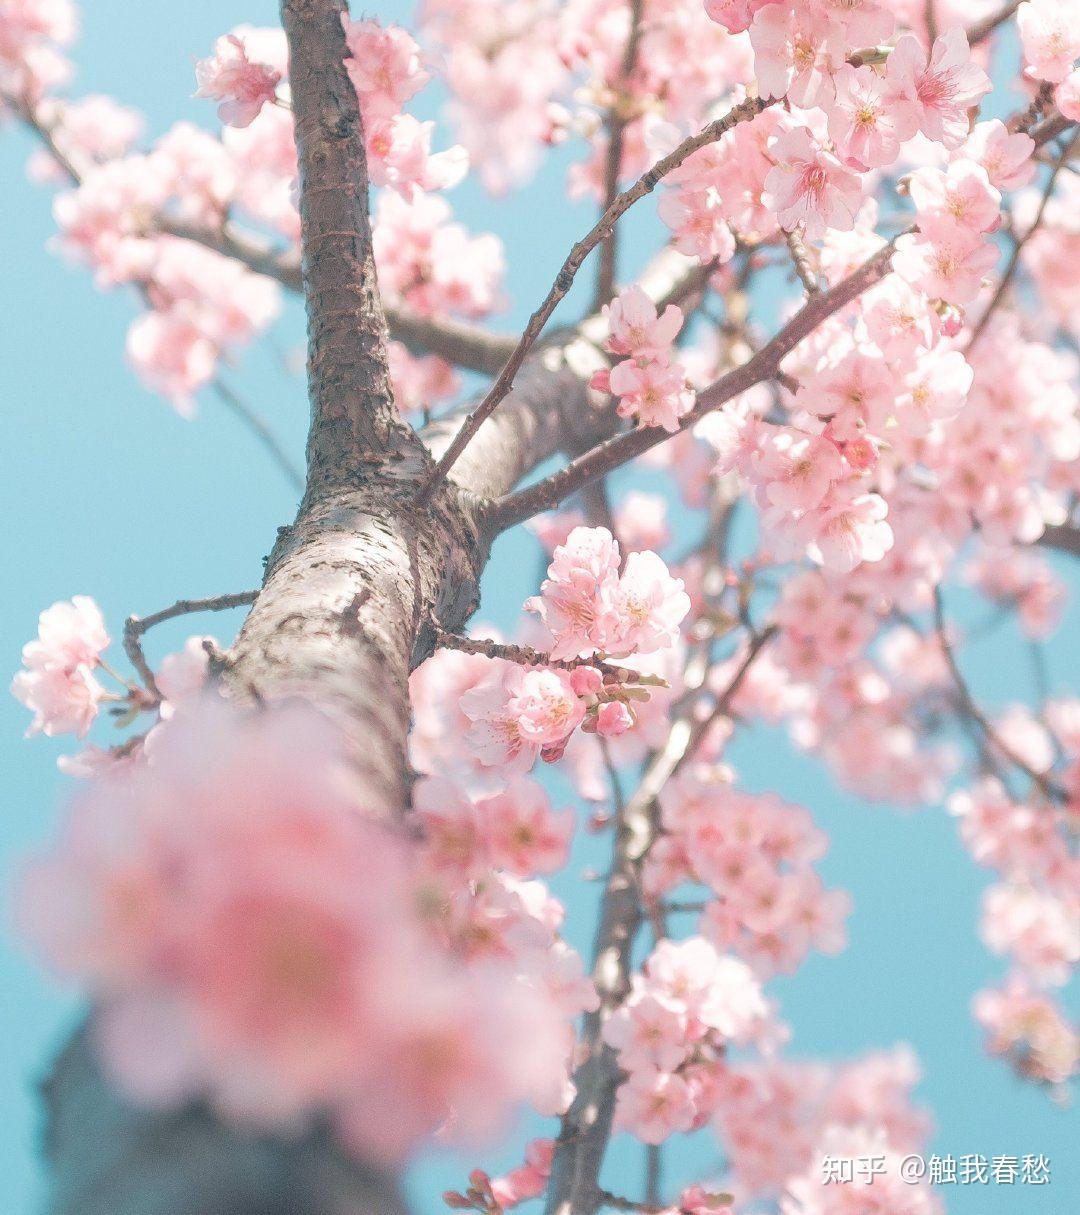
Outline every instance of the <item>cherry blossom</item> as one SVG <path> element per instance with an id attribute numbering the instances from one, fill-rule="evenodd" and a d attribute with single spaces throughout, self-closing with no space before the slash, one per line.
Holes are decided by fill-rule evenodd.
<path id="1" fill-rule="evenodd" d="M 770 149 L 777 162 L 765 178 L 766 204 L 776 211 L 780 224 L 789 231 L 803 225 L 808 236 L 821 236 L 827 228 L 851 230 L 861 202 L 861 188 L 857 177 L 842 166 L 838 160 L 818 144 L 807 128 L 796 128 L 778 137 Z"/>
<path id="2" fill-rule="evenodd" d="M 332 1112 L 344 1141 L 399 1157 L 434 1128 L 467 1089 L 471 1093 L 467 1118 L 455 1112 L 453 1133 L 476 1136 L 501 1119 L 506 1104 L 534 1092 L 549 1047 L 561 1052 L 556 1026 L 543 1001 L 480 970 L 473 975 L 456 973 L 422 928 L 403 845 L 385 828 L 361 817 L 348 790 L 334 733 L 309 711 L 290 709 L 246 719 L 209 702 L 171 724 L 150 763 L 107 778 L 82 796 L 58 845 L 25 878 L 21 896 L 24 927 L 61 972 L 79 977 L 104 997 L 95 1035 L 107 1067 L 134 1100 L 169 1107 L 200 1091 L 233 1116 L 265 1125 L 288 1124 L 320 1110 Z M 85 654 L 102 640 L 84 602 L 77 633 L 70 613 L 46 621 L 51 644 Z M 527 1025 L 533 1048 L 526 1059 L 512 1045 Z M 426 1043 L 432 1065 L 418 1072 L 409 1062 Z M 396 1058 L 392 1104 L 385 1101 L 390 1060 Z M 484 1084 L 474 1066 L 482 1052 Z"/>
<path id="3" fill-rule="evenodd" d="M 833 76 L 835 95 L 828 112 L 830 135 L 843 161 L 851 167 L 862 170 L 885 167 L 896 161 L 902 143 L 913 136 L 916 130 L 910 111 L 896 103 L 882 78 L 868 66 L 854 67 L 845 63 Z"/>
<path id="4" fill-rule="evenodd" d="M 213 55 L 196 64 L 197 97 L 219 100 L 218 115 L 223 124 L 242 128 L 250 125 L 266 104 L 275 102 L 283 74 L 270 64 L 251 60 L 245 40 L 245 32 L 242 28 L 217 40 Z"/>
<path id="5" fill-rule="evenodd" d="M 1017 10 L 1017 21 L 1023 48 L 1026 74 L 1036 79 L 1059 84 L 1068 76 L 1080 54 L 1080 34 L 1066 7 L 1048 0 L 1026 0 Z"/>
<path id="6" fill-rule="evenodd" d="M 550 654 L 555 658 L 587 656 L 599 652 L 619 657 L 669 648 L 678 637 L 678 626 L 690 608 L 681 580 L 671 578 L 663 561 L 652 552 L 630 553 L 620 576 L 620 546 L 605 528 L 574 528 L 563 545 L 557 547 L 539 596 L 529 601 L 525 606 L 540 615 L 556 640 Z"/>
<path id="7" fill-rule="evenodd" d="M 992 87 L 986 72 L 971 61 L 966 35 L 958 26 L 941 33 L 928 52 L 914 35 L 902 35 L 887 60 L 886 79 L 899 110 L 906 113 L 924 135 L 940 142 L 947 148 L 957 148 L 969 134 L 968 112 Z"/>
<path id="8" fill-rule="evenodd" d="M 69 602 L 58 602 L 41 613 L 37 639 L 26 644 L 22 650 L 23 668 L 13 680 L 12 692 L 35 716 L 27 733 L 42 732 L 49 735 L 71 732 L 84 738 L 99 710 L 105 690 L 94 674 L 109 640 L 101 612 L 94 600 L 86 596 L 76 596 Z"/>

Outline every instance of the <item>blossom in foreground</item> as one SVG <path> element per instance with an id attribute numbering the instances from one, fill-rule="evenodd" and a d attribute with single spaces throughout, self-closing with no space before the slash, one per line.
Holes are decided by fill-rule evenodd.
<path id="1" fill-rule="evenodd" d="M 935 40 L 929 54 L 918 38 L 911 34 L 901 36 L 889 56 L 886 68 L 886 78 L 892 95 L 898 107 L 923 134 L 949 148 L 958 147 L 968 135 L 969 125 L 968 113 L 991 89 L 991 81 L 984 71 L 972 62 L 965 32 L 960 26 L 953 26 Z"/>
<path id="2" fill-rule="evenodd" d="M 828 227 L 843 231 L 852 229 L 861 203 L 861 187 L 857 176 L 843 166 L 834 156 L 819 145 L 806 127 L 799 127 L 780 136 L 770 148 L 776 163 L 765 179 L 766 204 L 775 210 L 781 226 L 790 232 L 802 224 L 808 237 L 822 236 Z"/>
<path id="3" fill-rule="evenodd" d="M 469 970 L 452 961 L 424 927 L 405 846 L 386 825 L 366 820 L 354 801 L 334 731 L 311 709 L 276 709 L 248 717 L 208 699 L 168 721 L 149 761 L 95 784 L 75 802 L 60 841 L 24 878 L 19 903 L 24 931 L 61 974 L 80 983 L 95 1000 L 94 1036 L 109 1074 L 137 1103 L 166 1108 L 203 1095 L 226 1117 L 265 1126 L 296 1128 L 315 1115 L 327 1116 L 346 1144 L 369 1159 L 397 1160 L 449 1118 L 448 1134 L 473 1138 L 494 1131 L 511 1106 L 538 1093 L 563 1066 L 563 1027 L 548 998 L 495 965 Z"/>

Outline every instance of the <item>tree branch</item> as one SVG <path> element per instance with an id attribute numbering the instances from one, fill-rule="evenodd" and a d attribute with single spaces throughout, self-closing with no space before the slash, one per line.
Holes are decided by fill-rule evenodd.
<path id="1" fill-rule="evenodd" d="M 827 291 L 811 298 L 779 332 L 746 363 L 729 372 L 699 394 L 697 406 L 682 420 L 678 434 L 693 428 L 701 418 L 758 383 L 776 376 L 780 361 L 824 320 L 847 305 L 889 272 L 896 241 L 891 241 L 848 277 Z M 491 525 L 500 532 L 557 505 L 591 481 L 622 466 L 672 436 L 664 428 L 640 426 L 601 443 L 544 480 L 501 499 L 492 511 Z"/>
<path id="2" fill-rule="evenodd" d="M 608 1199 L 597 1183 L 611 1131 L 620 1072 L 617 1053 L 600 1038 L 604 1020 L 622 1001 L 628 993 L 632 946 L 644 912 L 639 895 L 639 869 L 659 830 L 653 804 L 661 788 L 689 754 L 700 736 L 685 716 L 672 726 L 666 747 L 654 758 L 637 790 L 619 814 L 613 860 L 604 891 L 594 951 L 593 978 L 601 998 L 601 1008 L 585 1017 L 583 1036 L 585 1058 L 575 1074 L 576 1097 L 563 1122 L 555 1153 L 545 1209 L 546 1215 L 593 1215 Z M 775 630 L 768 630 L 757 636 L 717 701 L 715 713 L 726 713 L 755 660 Z"/>
<path id="3" fill-rule="evenodd" d="M 489 375 L 498 373 L 515 346 L 515 338 L 491 333 L 480 327 L 448 318 L 434 318 L 421 314 L 402 301 L 384 299 L 383 306 L 390 334 L 414 350 L 438 355 L 457 366 Z M 185 222 L 162 215 L 153 224 L 158 231 L 199 244 L 240 262 L 254 272 L 272 278 L 289 291 L 302 292 L 300 259 L 294 252 L 269 243 L 228 223 L 216 228 Z"/>
<path id="4" fill-rule="evenodd" d="M 282 0 L 281 15 L 290 50 L 290 79 L 299 165 L 302 271 L 308 318 L 308 369 L 312 419 L 308 443 L 308 489 L 351 481 L 366 463 L 415 453 L 420 445 L 395 408 L 387 357 L 387 328 L 378 291 L 368 207 L 368 174 L 358 97 L 344 64 L 348 53 L 341 16 L 347 11 L 346 0 Z"/>
<path id="5" fill-rule="evenodd" d="M 1080 529 L 1070 523 L 1060 525 L 1048 525 L 1037 543 L 1043 546 L 1063 553 L 1073 557 L 1080 557 Z"/>
<path id="6" fill-rule="evenodd" d="M 636 66 L 641 39 L 644 0 L 629 0 L 629 31 L 617 79 L 613 86 L 614 96 L 607 115 L 608 143 L 605 159 L 602 211 L 606 211 L 617 197 L 626 131 L 629 119 L 623 111 L 628 101 L 623 93 Z M 617 261 L 617 231 L 613 228 L 601 242 L 594 310 L 598 310 L 610 301 L 614 293 Z"/>
<path id="7" fill-rule="evenodd" d="M 1068 800 L 1065 790 L 1046 774 L 1035 769 L 1002 740 L 985 714 L 975 700 L 959 667 L 949 638 L 944 613 L 944 606 L 940 588 L 936 586 L 934 590 L 934 624 L 940 646 L 956 690 L 960 710 L 978 729 L 991 747 L 1010 764 L 1026 775 L 1048 800 L 1063 803 Z"/>
<path id="8" fill-rule="evenodd" d="M 1059 175 L 1080 135 L 1077 131 L 1062 149 L 1048 177 L 1033 221 L 1022 237 L 1015 239 L 1010 257 L 993 294 L 974 329 L 964 349 L 965 358 L 969 355 L 985 331 L 994 313 L 1002 302 L 1018 269 L 1024 247 L 1040 227 Z"/>
<path id="9" fill-rule="evenodd" d="M 1010 0 L 1000 10 L 991 14 L 969 27 L 967 34 L 969 46 L 973 46 L 984 40 L 998 27 L 1013 17 L 1022 0 Z"/>
<path id="10" fill-rule="evenodd" d="M 303 492 L 304 478 L 267 422 L 237 393 L 218 377 L 212 381 L 211 387 L 219 398 L 252 432 L 259 440 L 283 473 L 292 488 L 298 492 Z"/>
<path id="11" fill-rule="evenodd" d="M 494 660 L 499 659 L 530 667 L 546 667 L 569 671 L 585 667 L 592 667 L 614 683 L 659 687 L 668 687 L 668 682 L 658 675 L 644 673 L 592 656 L 569 659 L 557 659 L 528 645 L 503 643 L 484 638 L 472 638 L 448 632 L 436 622 L 435 639 L 438 646 L 473 655 L 482 655 Z"/>
<path id="12" fill-rule="evenodd" d="M 181 599 L 170 606 L 144 617 L 130 615 L 125 622 L 122 641 L 125 652 L 134 669 L 138 672 L 148 690 L 156 697 L 161 698 L 152 669 L 149 665 L 142 650 L 141 639 L 146 632 L 157 625 L 183 615 L 209 611 L 220 611 L 251 605 L 258 597 L 259 591 L 248 591 L 195 600 Z"/>
<path id="13" fill-rule="evenodd" d="M 531 317 L 516 347 L 489 391 L 461 428 L 423 486 L 420 501 L 427 501 L 479 429 L 510 391 L 516 375 L 558 304 L 568 293 L 585 258 L 613 228 L 618 219 L 638 201 L 652 191 L 663 177 L 679 166 L 695 151 L 718 140 L 733 127 L 756 116 L 770 103 L 757 97 L 745 101 L 683 142 L 671 153 L 659 161 L 632 186 L 617 196 L 587 235 L 573 246 L 545 299 Z"/>

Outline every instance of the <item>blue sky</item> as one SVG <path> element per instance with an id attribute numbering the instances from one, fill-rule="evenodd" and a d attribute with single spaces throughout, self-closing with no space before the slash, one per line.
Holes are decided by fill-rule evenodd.
<path id="1" fill-rule="evenodd" d="M 45 252 L 52 229 L 47 195 L 25 181 L 22 165 L 32 145 L 20 132 L 0 132 L 0 175 L 5 203 L 0 246 L 6 289 L 0 296 L 0 441 L 6 469 L 0 485 L 8 575 L 0 620 L 0 674 L 13 671 L 42 607 L 78 592 L 95 596 L 116 634 L 126 613 L 152 611 L 176 599 L 253 588 L 276 528 L 293 514 L 294 497 L 259 448 L 214 398 L 206 397 L 196 421 L 187 423 L 139 386 L 122 361 L 123 334 L 134 307 L 126 297 L 97 293 L 87 275 Z M 737 744 L 734 759 L 747 788 L 772 789 L 811 808 L 833 841 L 822 875 L 855 895 L 850 948 L 837 959 L 812 959 L 794 980 L 776 985 L 798 1054 L 836 1058 L 901 1041 L 913 1044 L 926 1072 L 919 1096 L 935 1110 L 938 1153 L 1048 1154 L 1055 1179 L 1046 1190 L 956 1186 L 945 1196 L 954 1215 L 1060 1215 L 1080 1200 L 1076 1119 L 984 1057 L 967 1009 L 972 993 L 1001 974 L 976 937 L 979 894 L 985 882 L 958 844 L 953 823 L 938 809 L 911 814 L 864 804 L 838 791 L 820 765 L 794 753 L 780 733 L 757 732 Z M 146 112 L 155 136 L 176 118 L 210 123 L 211 109 L 191 99 L 194 61 L 232 24 L 275 22 L 277 7 L 265 0 L 190 0 L 181 6 L 96 0 L 84 10 L 77 91 L 106 91 Z M 0 1061 L 0 1169 L 10 1212 L 32 1211 L 41 1186 L 34 1087 L 78 1002 L 39 973 L 5 932 L 0 940 L 0 1026 L 7 1046 Z M 588 226 L 589 210 L 561 202 L 559 165 L 552 165 L 526 194 L 496 206 L 468 183 L 451 198 L 464 222 L 500 233 L 507 247 L 513 305 L 499 324 L 512 331 L 545 291 L 571 241 Z M 7 695 L 0 697 L 0 845 L 5 883 L 23 856 L 51 835 L 68 784 L 55 770 L 55 756 L 71 747 L 22 736 L 28 718 Z M 231 379 L 300 453 L 307 411 L 303 383 L 282 372 L 281 355 L 302 343 L 301 310 L 291 303 L 270 342 L 249 353 Z M 499 541 L 485 586 L 482 617 L 509 627 L 537 572 L 537 548 L 521 533 Z M 1025 651 L 1004 633 L 964 656 L 976 692 L 990 705 L 1031 689 Z M 417 1210 L 437 1211 L 439 1191 L 462 1180 L 466 1161 L 435 1155 L 416 1170 Z M 595 857 L 586 843 L 558 887 L 569 899 L 572 940 L 588 940 L 591 897 L 571 881 Z M 1077 686 L 1074 608 L 1051 649 L 1050 669 L 1059 690 Z M 716 1151 L 698 1139 L 673 1150 L 673 1177 L 710 1167 Z M 654 228 L 641 216 L 631 224 L 628 246 L 636 263 L 646 257 Z M 612 1158 L 613 1175 L 630 1169 L 626 1190 L 637 1180 L 637 1153 L 623 1142 Z M 156 656 L 182 641 L 189 628 L 161 629 L 148 648 Z M 366 4 L 365 12 L 407 19 L 411 4 Z M 226 640 L 238 617 L 194 622 Z M 506 1166 L 531 1127 L 485 1164 Z"/>

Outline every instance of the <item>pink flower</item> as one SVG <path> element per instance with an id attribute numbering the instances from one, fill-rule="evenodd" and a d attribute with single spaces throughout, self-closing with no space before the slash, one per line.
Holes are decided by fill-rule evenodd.
<path id="1" fill-rule="evenodd" d="M 584 718 L 585 705 L 575 694 L 568 675 L 563 671 L 547 668 L 526 669 L 507 662 L 485 681 L 466 693 L 461 700 L 461 708 L 471 724 L 466 733 L 466 743 L 483 767 L 504 768 L 510 773 L 523 774 L 531 768 L 543 750 L 562 746 Z"/>
<path id="2" fill-rule="evenodd" d="M 383 27 L 373 19 L 352 21 L 346 12 L 341 16 L 350 55 L 345 60 L 348 73 L 360 99 L 364 124 L 367 129 L 400 113 L 408 100 L 426 84 L 430 76 L 422 64 L 419 46 L 408 31 L 397 25 Z"/>
<path id="3" fill-rule="evenodd" d="M 879 562 L 893 546 L 893 533 L 886 519 L 888 512 L 887 503 L 876 493 L 862 493 L 853 488 L 839 488 L 816 510 L 806 515 L 800 527 L 806 537 L 807 551 L 812 559 L 832 570 L 843 573 L 849 572 L 862 562 Z"/>
<path id="4" fill-rule="evenodd" d="M 57 602 L 40 614 L 37 640 L 26 643 L 22 652 L 24 669 L 16 675 L 11 687 L 12 694 L 35 714 L 27 735 L 41 731 L 50 736 L 70 732 L 84 738 L 97 714 L 104 690 L 92 674 L 109 642 L 102 615 L 96 603 L 87 596 L 75 596 L 70 602 Z"/>
<path id="5" fill-rule="evenodd" d="M 659 318 L 655 306 L 641 287 L 636 284 L 622 290 L 611 304 L 602 310 L 608 323 L 609 334 L 604 347 L 612 353 L 633 358 L 663 358 L 667 356 L 683 322 L 682 309 L 669 304 Z"/>
<path id="6" fill-rule="evenodd" d="M 630 553 L 614 596 L 612 605 L 616 623 L 616 635 L 608 641 L 607 652 L 618 655 L 645 654 L 666 649 L 675 644 L 679 635 L 679 626 L 690 610 L 690 601 L 681 579 L 672 578 L 663 560 L 653 552 Z"/>
<path id="7" fill-rule="evenodd" d="M 491 1190 L 498 1204 L 505 1210 L 533 1198 L 541 1196 L 546 1188 L 552 1167 L 555 1149 L 555 1141 L 551 1139 L 534 1139 L 526 1147 L 524 1164 L 508 1173 L 491 1181 Z"/>
<path id="8" fill-rule="evenodd" d="M 897 403 L 896 418 L 901 428 L 912 433 L 923 433 L 932 420 L 953 418 L 963 406 L 974 379 L 974 371 L 959 351 L 935 351 L 921 357 L 906 380 L 906 392 L 900 396 Z"/>
<path id="9" fill-rule="evenodd" d="M 659 218 L 674 234 L 674 243 L 679 252 L 706 262 L 713 260 L 723 263 L 730 261 L 736 248 L 734 236 L 726 220 L 719 194 L 715 189 L 698 190 L 684 188 L 665 192 L 658 206 Z"/>
<path id="10" fill-rule="evenodd" d="M 682 419 L 693 409 L 695 398 L 687 383 L 685 370 L 678 363 L 670 364 L 665 360 L 655 359 L 642 360 L 628 359 L 617 364 L 610 373 L 610 391 L 620 397 L 617 409 L 620 416 L 636 419 L 641 426 L 660 426 L 670 433 L 678 432 Z"/>
<path id="11" fill-rule="evenodd" d="M 468 168 L 467 156 L 463 148 L 456 146 L 435 154 L 430 151 L 434 122 L 420 122 L 411 115 L 399 114 L 385 121 L 369 124 L 365 133 L 372 182 L 376 185 L 387 185 L 395 189 L 409 202 L 417 193 L 450 188 L 461 182 Z"/>
<path id="12" fill-rule="evenodd" d="M 756 12 L 748 34 L 755 51 L 755 71 L 760 91 L 766 97 L 786 97 L 794 104 L 807 108 L 826 105 L 832 94 L 831 59 L 841 42 L 836 31 L 821 12 L 807 6 L 792 8 L 785 4 L 771 3 Z"/>
<path id="13" fill-rule="evenodd" d="M 60 971 L 83 982 L 94 998 L 96 1039 L 109 1074 L 137 1103 L 168 1108 L 202 1096 L 229 1119 L 292 1130 L 318 1114 L 368 1160 L 398 1161 L 453 1110 L 453 1132 L 468 1136 L 490 1131 L 519 1100 L 532 1098 L 564 1064 L 564 1023 L 546 993 L 515 980 L 505 968 L 462 969 L 430 936 L 419 918 L 417 893 L 403 841 L 356 806 L 336 734 L 313 710 L 294 708 L 244 715 L 210 699 L 166 724 L 151 757 L 93 785 L 81 798 L 60 842 L 27 876 L 20 896 L 23 928 Z"/>
<path id="14" fill-rule="evenodd" d="M 565 864 L 573 831 L 573 815 L 569 811 L 557 814 L 552 810 L 546 791 L 534 781 L 522 778 L 511 781 L 503 792 L 480 800 L 476 805 L 479 830 L 486 856 L 493 867 L 503 869 L 519 877 L 530 877 L 540 873 L 554 872 Z"/>
<path id="15" fill-rule="evenodd" d="M 1043 1080 L 1052 1085 L 1064 1086 L 1074 1077 L 1080 1065 L 1080 1037 L 1063 1011 L 1052 998 L 1034 990 L 1019 978 L 1015 978 L 1002 990 L 987 990 L 979 993 L 974 1002 L 974 1016 L 987 1033 L 987 1049 L 990 1053 L 1015 1059 L 1025 1076 Z"/>
<path id="16" fill-rule="evenodd" d="M 422 825 L 424 859 L 435 872 L 462 880 L 475 876 L 488 867 L 488 859 L 482 840 L 477 803 L 452 781 L 441 777 L 428 777 L 417 782 L 413 790 L 413 810 Z"/>
<path id="17" fill-rule="evenodd" d="M 825 496 L 832 484 L 843 475 L 844 467 L 836 445 L 827 439 L 784 429 L 776 435 L 764 454 L 760 471 L 765 480 L 764 492 L 769 505 L 783 511 L 806 511 L 818 505 Z"/>
<path id="18" fill-rule="evenodd" d="M 975 162 L 961 159 L 951 162 L 945 171 L 933 168 L 921 168 L 911 175 L 909 186 L 910 195 L 916 209 L 920 231 L 930 240 L 940 233 L 947 238 L 956 227 L 972 233 L 992 232 L 999 225 L 1001 195 L 990 183 L 986 170 Z"/>
<path id="19" fill-rule="evenodd" d="M 681 1077 L 655 1070 L 633 1072 L 628 1080 L 619 1088 L 615 1117 L 616 1125 L 648 1144 L 659 1144 L 674 1133 L 689 1131 L 694 1123 L 696 1109 L 690 1087 Z"/>
<path id="20" fill-rule="evenodd" d="M 1080 69 L 1074 69 L 1058 86 L 1055 92 L 1055 102 L 1062 115 L 1067 119 L 1073 122 L 1080 122 Z"/>
<path id="21" fill-rule="evenodd" d="M 181 703 L 190 700 L 201 692 L 205 685 L 208 671 L 209 657 L 205 647 L 205 642 L 213 642 L 213 637 L 193 636 L 186 641 L 183 648 L 179 651 L 166 655 L 155 674 L 155 682 L 165 701 L 161 707 L 163 716 L 168 716 Z"/>
<path id="22" fill-rule="evenodd" d="M 526 608 L 539 614 L 555 639 L 552 656 L 559 659 L 585 656 L 603 648 L 610 626 L 611 602 L 617 585 L 620 562 L 619 548 L 610 532 L 603 528 L 576 527 L 572 530 L 564 543 L 556 548 L 539 596 L 526 602 Z"/>
<path id="23" fill-rule="evenodd" d="M 219 100 L 218 115 L 223 124 L 242 128 L 250 125 L 265 105 L 275 101 L 282 74 L 268 64 L 250 61 L 241 30 L 217 39 L 212 57 L 201 60 L 196 65 L 197 97 Z"/>
<path id="24" fill-rule="evenodd" d="M 884 167 L 894 164 L 899 154 L 900 144 L 914 135 L 916 128 L 907 109 L 895 106 L 882 78 L 868 66 L 853 67 L 845 63 L 834 75 L 835 97 L 827 110 L 830 136 L 843 163 L 860 170 Z"/>
<path id="25" fill-rule="evenodd" d="M 998 258 L 998 251 L 995 245 L 982 239 L 981 235 L 958 227 L 949 232 L 937 230 L 930 239 L 914 232 L 898 238 L 893 267 L 897 273 L 928 296 L 961 306 L 971 303 L 979 294 L 985 277 L 993 268 Z"/>
<path id="26" fill-rule="evenodd" d="M 521 672 L 520 678 L 512 676 L 507 682 L 511 695 L 507 703 L 507 712 L 517 723 L 518 731 L 523 739 L 542 748 L 563 741 L 583 719 L 584 707 L 573 691 L 568 674 L 557 669 L 537 669 Z"/>
<path id="27" fill-rule="evenodd" d="M 540 615 L 556 640 L 551 653 L 555 658 L 577 657 L 599 652 L 622 657 L 635 653 L 645 654 L 671 647 L 678 638 L 678 626 L 691 607 L 681 580 L 672 578 L 663 560 L 651 552 L 634 552 L 628 556 L 622 576 L 618 575 L 619 547 L 606 529 L 578 527 L 571 532 L 565 544 L 557 547 L 539 596 L 530 599 L 525 606 Z"/>
<path id="28" fill-rule="evenodd" d="M 739 33 L 747 29 L 752 22 L 757 11 L 769 4 L 771 0 L 704 0 L 705 11 L 711 19 L 721 25 L 731 33 Z"/>
<path id="29" fill-rule="evenodd" d="M 627 706 L 621 702 L 610 701 L 600 705 L 597 714 L 596 728 L 599 735 L 606 738 L 615 737 L 632 728 L 634 724 L 634 718 Z"/>
<path id="30" fill-rule="evenodd" d="M 1027 184 L 1034 175 L 1036 167 L 1032 157 L 1035 145 L 1032 137 L 1022 132 L 1011 133 L 1001 120 L 994 119 L 977 123 L 966 141 L 958 152 L 958 156 L 978 162 L 985 169 L 992 185 L 1000 191 L 1017 189 Z"/>
<path id="31" fill-rule="evenodd" d="M 145 385 L 165 396 L 182 416 L 191 417 L 195 410 L 195 396 L 213 377 L 217 368 L 218 354 L 217 348 L 193 317 L 191 308 L 178 308 L 166 313 L 150 310 L 132 323 L 127 336 L 126 351 L 130 363 Z"/>
<path id="32" fill-rule="evenodd" d="M 620 1067 L 631 1072 L 654 1069 L 672 1073 L 685 1061 L 691 1044 L 687 1017 L 684 1010 L 642 989 L 635 992 L 606 1022 L 603 1029 L 603 1040 L 620 1052 Z"/>
<path id="33" fill-rule="evenodd" d="M 777 162 L 765 178 L 766 204 L 775 210 L 781 226 L 790 231 L 802 224 L 808 237 L 822 236 L 827 228 L 849 231 L 853 228 L 862 198 L 858 177 L 842 166 L 837 159 L 818 145 L 807 128 L 800 127 L 779 136 L 769 149 Z"/>
<path id="34" fill-rule="evenodd" d="M 1080 54 L 1080 29 L 1069 6 L 1058 0 L 1026 0 L 1017 9 L 1017 21 L 1022 43 L 1026 76 L 1059 84 L 1067 78 Z"/>
<path id="35" fill-rule="evenodd" d="M 929 56 L 917 37 L 911 34 L 902 35 L 887 59 L 886 80 L 897 108 L 929 138 L 941 143 L 947 148 L 957 148 L 969 133 L 968 113 L 993 86 L 984 71 L 972 62 L 964 29 L 958 25 L 946 30 L 934 43 Z"/>
<path id="36" fill-rule="evenodd" d="M 646 989 L 685 1012 L 691 1023 L 699 1027 L 699 1032 L 713 1030 L 725 1039 L 736 1041 L 747 1040 L 766 1012 L 759 984 L 748 966 L 736 958 L 720 955 L 712 944 L 702 937 L 692 937 L 682 941 L 661 940 L 645 964 Z"/>

